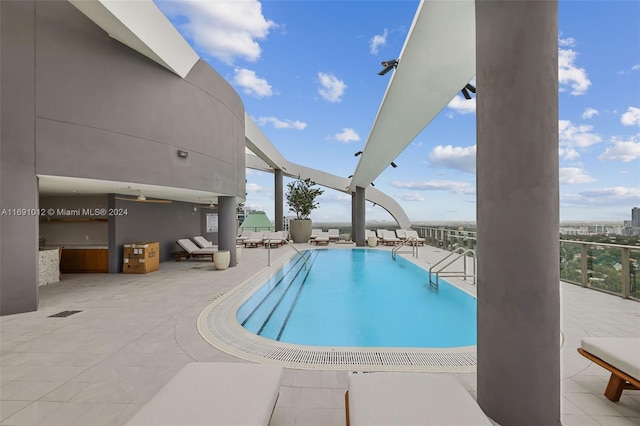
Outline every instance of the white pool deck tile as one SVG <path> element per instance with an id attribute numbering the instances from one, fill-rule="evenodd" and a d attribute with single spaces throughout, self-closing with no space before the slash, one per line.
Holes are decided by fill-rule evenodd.
<path id="1" fill-rule="evenodd" d="M 162 263 L 160 270 L 146 275 L 112 274 L 71 274 L 63 276 L 62 282 L 40 287 L 40 304 L 37 312 L 0 317 L 0 425 L 122 425 L 188 362 L 199 361 L 248 362 L 211 347 L 200 335 L 196 327 L 197 316 L 211 301 L 258 273 L 267 270 L 267 249 L 243 249 L 240 265 L 218 272 L 211 262 L 200 260 Z M 603 395 L 609 373 L 579 355 L 576 350 L 583 336 L 640 336 L 640 303 L 561 282 L 562 326 L 564 344 L 561 350 L 562 368 L 562 423 L 566 425 L 640 425 L 640 391 L 625 391 L 619 403 L 608 401 Z M 270 426 L 309 425 L 340 425 L 345 423 L 344 395 L 347 385 L 347 372 L 285 369 L 279 398 L 271 420 Z M 430 247 L 421 248 L 418 262 L 427 266 L 445 256 L 445 251 Z M 476 373 L 452 373 L 475 398 L 477 393 Z M 271 250 L 272 263 L 294 252 L 289 246 Z M 47 318 L 62 310 L 82 310 L 77 314 L 64 318 Z M 466 290 L 475 292 L 473 285 L 461 283 Z M 330 249 L 346 247 L 331 243 Z"/>

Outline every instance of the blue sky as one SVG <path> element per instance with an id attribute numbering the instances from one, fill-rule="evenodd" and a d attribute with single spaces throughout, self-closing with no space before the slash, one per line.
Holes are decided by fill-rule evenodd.
<path id="1" fill-rule="evenodd" d="M 391 75 L 377 76 L 382 60 L 398 58 L 417 8 L 419 1 L 173 1 L 155 0 L 158 5 L 197 52 L 239 92 L 248 113 L 287 160 L 346 177 L 354 173 L 358 159 L 353 154 L 363 148 Z M 560 1 L 559 6 L 559 63 L 560 197 L 562 221 L 630 221 L 632 207 L 640 205 L 640 1 Z M 412 221 L 474 221 L 476 213 L 475 192 L 475 98 L 469 102 L 458 95 L 396 159 L 398 168 L 388 168 L 375 181 L 376 188 L 392 196 L 401 204 Z M 262 210 L 273 220 L 273 174 L 247 170 L 247 206 Z M 318 222 L 351 221 L 351 196 L 327 189 L 319 200 L 320 206 L 310 217 Z M 367 220 L 393 220 L 385 210 L 367 203 Z M 523 88 L 519 97 L 536 88 Z"/>

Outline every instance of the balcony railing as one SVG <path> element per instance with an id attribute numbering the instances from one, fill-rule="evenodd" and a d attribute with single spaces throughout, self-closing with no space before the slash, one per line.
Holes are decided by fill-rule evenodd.
<path id="1" fill-rule="evenodd" d="M 559 240 L 560 246 L 560 276 L 563 281 L 627 298 L 640 301 L 640 247 L 634 246 L 566 240 Z M 420 237 L 425 238 L 425 244 L 451 251 L 461 247 L 476 250 L 477 232 L 450 229 L 413 226 Z"/>

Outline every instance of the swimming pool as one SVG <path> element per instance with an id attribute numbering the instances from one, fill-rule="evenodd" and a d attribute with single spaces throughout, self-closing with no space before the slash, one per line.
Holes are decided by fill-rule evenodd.
<path id="1" fill-rule="evenodd" d="M 260 336 L 281 342 L 319 346 L 447 348 L 476 345 L 476 299 L 443 280 L 437 289 L 429 285 L 428 272 L 401 257 L 392 259 L 388 251 L 364 249 L 336 250 L 321 249 L 305 251 L 307 268 L 299 255 L 287 264 L 241 305 L 236 314 L 237 321 L 246 329 Z"/>

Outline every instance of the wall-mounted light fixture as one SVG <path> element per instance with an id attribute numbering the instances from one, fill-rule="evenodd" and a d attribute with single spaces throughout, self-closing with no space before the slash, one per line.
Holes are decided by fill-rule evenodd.
<path id="1" fill-rule="evenodd" d="M 373 187 L 375 187 L 374 183 L 372 181 L 370 185 Z"/>
<path id="2" fill-rule="evenodd" d="M 397 165 L 393 162 L 390 163 L 390 164 L 393 168 L 397 168 Z"/>
<path id="3" fill-rule="evenodd" d="M 349 179 L 353 177 L 353 175 L 349 175 L 348 177 Z"/>
<path id="4" fill-rule="evenodd" d="M 189 157 L 188 156 L 188 152 L 183 150 L 178 150 L 177 153 L 178 157 L 185 158 Z"/>
<path id="5" fill-rule="evenodd" d="M 384 75 L 390 71 L 392 69 L 396 68 L 398 63 L 398 60 L 394 59 L 390 60 L 389 60 L 381 62 L 381 65 L 385 68 L 379 72 L 378 71 L 378 75 Z"/>
<path id="6" fill-rule="evenodd" d="M 472 98 L 470 94 L 469 91 L 475 94 L 476 93 L 476 89 L 473 85 L 469 84 L 466 84 L 461 90 L 462 93 L 466 100 L 471 100 Z"/>
<path id="7" fill-rule="evenodd" d="M 362 154 L 363 152 L 361 151 L 359 151 L 355 153 L 354 156 L 356 156 L 356 157 Z"/>

